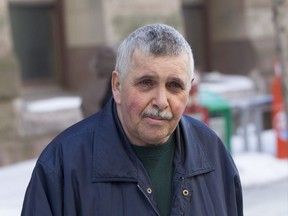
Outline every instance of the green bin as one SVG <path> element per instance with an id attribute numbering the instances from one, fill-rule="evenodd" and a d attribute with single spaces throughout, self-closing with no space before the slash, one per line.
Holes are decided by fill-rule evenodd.
<path id="1" fill-rule="evenodd" d="M 228 101 L 218 94 L 207 90 L 200 90 L 199 93 L 199 101 L 200 105 L 208 110 L 209 114 L 208 125 L 215 131 L 217 135 L 221 138 L 229 152 L 231 152 L 231 109 L 229 105 Z"/>

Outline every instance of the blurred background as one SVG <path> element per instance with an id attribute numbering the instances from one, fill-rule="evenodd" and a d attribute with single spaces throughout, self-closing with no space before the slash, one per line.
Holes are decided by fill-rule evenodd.
<path id="1" fill-rule="evenodd" d="M 135 29 L 145 24 L 158 22 L 168 24 L 180 31 L 191 45 L 196 65 L 196 80 L 190 92 L 190 100 L 185 113 L 205 122 L 221 137 L 228 151 L 232 154 L 241 175 L 245 193 L 246 215 L 272 215 L 262 205 L 266 195 L 259 196 L 259 187 L 268 184 L 273 188 L 268 192 L 266 201 L 272 208 L 273 215 L 281 216 L 288 215 L 288 188 L 287 184 L 288 178 L 287 81 L 288 0 L 116 0 L 0 0 L 0 179 L 2 186 L 0 190 L 0 198 L 7 202 L 0 201 L 0 215 L 19 214 L 19 208 L 36 159 L 52 138 L 69 126 L 99 110 L 111 94 L 109 87 L 110 74 L 113 69 L 116 49 L 121 40 Z M 20 188 L 11 187 L 11 179 L 24 178 Z M 276 198 L 278 191 L 287 191 Z M 272 205 L 268 198 L 277 202 Z M 272 187 L 281 185 L 278 189 Z"/>

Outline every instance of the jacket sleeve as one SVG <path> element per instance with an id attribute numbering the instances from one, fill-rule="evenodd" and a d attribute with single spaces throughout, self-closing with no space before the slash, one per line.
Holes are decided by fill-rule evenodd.
<path id="1" fill-rule="evenodd" d="M 62 215 L 62 184 L 61 175 L 60 175 L 45 164 L 38 161 L 33 171 L 31 179 L 27 188 L 25 196 L 21 215 L 24 216 L 58 216 Z"/>

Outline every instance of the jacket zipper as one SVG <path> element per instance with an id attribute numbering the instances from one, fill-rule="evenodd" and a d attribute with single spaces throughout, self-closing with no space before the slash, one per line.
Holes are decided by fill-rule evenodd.
<path id="1" fill-rule="evenodd" d="M 138 183 L 137 186 L 144 195 L 152 207 L 154 211 L 155 211 L 158 216 L 160 216 L 160 214 L 159 214 L 157 209 L 155 208 L 150 199 L 145 192 L 143 188 L 141 188 L 141 187 Z"/>

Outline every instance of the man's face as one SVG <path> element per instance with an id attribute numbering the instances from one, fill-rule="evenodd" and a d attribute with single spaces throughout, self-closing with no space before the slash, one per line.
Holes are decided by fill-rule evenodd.
<path id="1" fill-rule="evenodd" d="M 142 54 L 136 50 L 133 55 L 132 64 L 132 69 L 128 72 L 123 80 L 120 80 L 120 74 L 115 70 L 112 75 L 112 85 L 114 98 L 117 105 L 117 109 L 120 120 L 124 130 L 129 140 L 133 144 L 143 146 L 162 144 L 166 142 L 175 129 L 187 104 L 188 100 L 189 92 L 191 85 L 188 73 L 188 57 L 184 55 L 173 57 L 166 56 L 162 57 L 149 56 Z"/>

